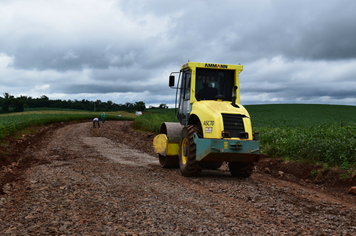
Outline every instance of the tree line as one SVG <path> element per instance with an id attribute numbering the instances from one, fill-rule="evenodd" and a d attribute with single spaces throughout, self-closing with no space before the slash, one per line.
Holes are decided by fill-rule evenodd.
<path id="1" fill-rule="evenodd" d="M 26 96 L 20 96 L 16 98 L 8 93 L 4 93 L 3 96 L 0 96 L 0 104 L 2 113 L 13 112 L 23 112 L 25 108 L 39 108 L 43 107 L 50 108 L 75 109 L 77 110 L 96 111 L 126 111 L 130 112 L 139 111 L 144 111 L 146 108 L 145 102 L 141 101 L 133 103 L 127 102 L 124 104 L 117 104 L 109 100 L 106 102 L 100 101 L 102 100 L 91 101 L 84 99 L 80 100 L 63 100 L 59 99 L 53 100 L 49 99 L 46 95 L 43 95 L 39 98 L 34 98 Z"/>

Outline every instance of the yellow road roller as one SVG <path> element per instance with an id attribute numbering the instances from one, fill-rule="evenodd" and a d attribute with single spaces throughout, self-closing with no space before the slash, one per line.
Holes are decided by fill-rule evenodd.
<path id="1" fill-rule="evenodd" d="M 224 162 L 228 163 L 229 169 L 232 176 L 245 178 L 251 176 L 255 163 L 259 161 L 260 153 L 259 136 L 257 132 L 253 133 L 249 112 L 240 104 L 239 75 L 243 69 L 243 65 L 238 65 L 190 62 L 182 64 L 180 72 L 172 72 L 169 77 L 169 87 L 176 89 L 176 111 L 179 122 L 163 122 L 160 128 L 160 133 L 154 138 L 153 145 L 155 151 L 158 155 L 160 165 L 164 168 L 180 168 L 182 175 L 187 176 L 195 176 L 200 175 L 203 169 L 219 169 Z"/>

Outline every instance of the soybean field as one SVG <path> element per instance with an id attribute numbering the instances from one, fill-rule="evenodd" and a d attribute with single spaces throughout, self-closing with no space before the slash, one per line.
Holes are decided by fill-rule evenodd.
<path id="1" fill-rule="evenodd" d="M 279 158 L 306 163 L 322 164 L 326 167 L 338 166 L 344 169 L 356 168 L 356 106 L 329 105 L 309 104 L 272 104 L 270 105 L 246 105 L 245 107 L 249 112 L 252 122 L 254 132 L 260 132 L 261 152 L 272 158 Z M 161 113 L 156 111 L 153 113 L 148 113 L 135 119 L 134 124 L 134 128 L 158 133 L 161 122 L 178 122 L 174 109 L 166 109 Z"/>

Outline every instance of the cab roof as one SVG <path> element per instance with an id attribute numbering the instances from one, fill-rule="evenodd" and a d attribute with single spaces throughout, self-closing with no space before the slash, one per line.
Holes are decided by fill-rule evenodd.
<path id="1" fill-rule="evenodd" d="M 181 69 L 184 69 L 188 67 L 193 70 L 196 68 L 216 69 L 220 69 L 235 70 L 241 71 L 243 70 L 243 66 L 241 65 L 221 64 L 217 63 L 209 63 L 191 62 L 189 61 L 181 66 Z"/>

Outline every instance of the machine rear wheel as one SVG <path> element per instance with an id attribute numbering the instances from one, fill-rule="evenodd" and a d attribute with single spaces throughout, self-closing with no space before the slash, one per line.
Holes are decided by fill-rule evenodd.
<path id="1" fill-rule="evenodd" d="M 230 172 L 233 177 L 247 178 L 251 176 L 252 173 L 254 168 L 254 164 L 252 163 L 231 162 L 230 162 L 229 161 L 229 166 Z"/>
<path id="2" fill-rule="evenodd" d="M 166 168 L 175 168 L 179 167 L 179 160 L 177 156 L 171 156 L 169 157 L 158 154 L 159 158 L 159 162 L 161 167 Z"/>
<path id="3" fill-rule="evenodd" d="M 196 144 L 194 143 L 193 136 L 194 133 L 197 133 L 198 136 L 202 136 L 201 132 L 196 126 L 192 125 L 187 125 L 187 126 L 183 128 L 181 135 L 179 149 L 179 163 L 181 172 L 183 176 L 196 176 L 200 175 L 201 171 L 201 169 L 199 166 L 198 162 L 196 160 Z"/>

